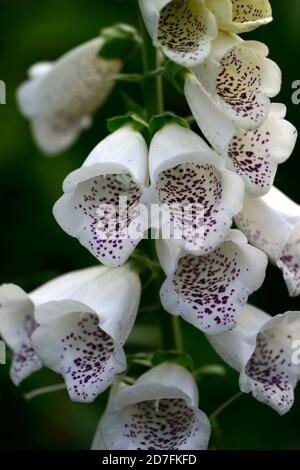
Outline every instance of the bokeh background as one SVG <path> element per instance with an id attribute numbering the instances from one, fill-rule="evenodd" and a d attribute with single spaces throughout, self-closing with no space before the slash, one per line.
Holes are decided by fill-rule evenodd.
<path id="1" fill-rule="evenodd" d="M 26 0 L 0 0 L 0 79 L 5 81 L 7 86 L 7 104 L 0 106 L 0 195 L 1 226 L 0 235 L 1 259 L 0 282 L 14 282 L 29 291 L 57 274 L 94 264 L 94 259 L 77 241 L 70 238 L 58 227 L 52 215 L 52 206 L 61 193 L 61 185 L 65 176 L 80 165 L 91 149 L 107 134 L 105 119 L 127 111 L 121 95 L 122 89 L 141 103 L 140 85 L 118 85 L 109 100 L 97 115 L 93 125 L 70 150 L 56 158 L 47 158 L 40 153 L 32 140 L 28 124 L 18 112 L 15 100 L 16 87 L 25 79 L 28 67 L 37 61 L 55 59 L 71 48 L 97 35 L 100 28 L 120 21 L 135 24 L 139 21 L 133 1 L 127 0 Z M 0 366 L 0 449 L 88 449 L 105 404 L 107 394 L 102 395 L 94 404 L 85 405 L 72 403 L 64 391 L 39 397 L 28 403 L 24 398 L 24 393 L 39 387 L 62 382 L 60 378 L 48 370 L 38 372 L 17 389 L 10 383 L 8 366 Z M 217 449 L 300 449 L 300 394 L 298 389 L 294 409 L 284 417 L 279 417 L 275 412 L 245 395 L 220 415 L 218 438 L 213 444 Z M 270 46 L 270 57 L 281 66 L 283 73 L 283 88 L 278 100 L 288 105 L 288 119 L 300 129 L 300 108 L 291 103 L 292 82 L 300 78 L 300 0 L 271 0 L 275 19 L 273 23 L 252 33 L 248 37 L 264 41 Z M 156 329 L 164 312 L 144 309 L 154 300 L 154 285 L 144 290 L 142 309 L 135 330 L 127 347 L 128 351 L 156 350 L 162 346 L 160 336 Z M 251 299 L 252 303 L 273 314 L 281 313 L 289 309 L 300 310 L 300 299 L 289 299 L 279 271 L 269 266 L 265 286 Z M 200 382 L 200 406 L 208 415 L 238 390 L 238 375 L 228 368 L 226 377 L 207 377 Z M 208 363 L 222 364 L 201 333 L 194 328 L 182 322 L 186 350 L 200 367 Z M 300 142 L 292 158 L 278 169 L 276 185 L 300 204 Z M 166 84 L 166 109 L 185 115 L 189 114 L 185 101 L 170 85 Z M 136 56 L 128 65 L 128 72 L 141 70 L 140 57 Z M 150 245 L 145 242 L 142 248 L 147 251 Z"/>

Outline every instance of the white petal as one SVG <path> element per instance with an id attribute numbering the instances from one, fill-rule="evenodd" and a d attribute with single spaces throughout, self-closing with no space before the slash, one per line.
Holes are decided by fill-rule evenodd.
<path id="1" fill-rule="evenodd" d="M 70 174 L 64 182 L 64 194 L 54 207 L 54 216 L 62 228 L 70 235 L 78 239 L 98 260 L 111 267 L 119 266 L 127 260 L 143 236 L 144 230 L 138 231 L 134 238 L 130 238 L 130 227 L 140 215 L 139 205 L 142 201 L 143 193 L 148 180 L 147 163 L 148 150 L 145 141 L 141 135 L 129 127 L 124 127 L 109 136 L 96 147 L 80 169 Z"/>
<path id="2" fill-rule="evenodd" d="M 198 153 L 213 154 L 211 149 L 202 138 L 192 131 L 177 124 L 168 124 L 155 134 L 151 142 L 149 154 L 149 169 L 151 182 L 155 182 L 157 179 L 160 172 L 169 167 L 170 163 L 174 164 L 181 163 L 181 156 Z"/>
<path id="3" fill-rule="evenodd" d="M 202 62 L 209 55 L 211 48 L 211 42 L 217 35 L 217 27 L 215 17 L 210 11 L 205 8 L 205 3 L 201 0 L 153 0 L 150 2 L 147 0 L 139 0 L 141 11 L 149 33 L 153 40 L 155 46 L 159 46 L 167 57 L 173 61 L 186 67 L 190 67 Z"/>
<path id="4" fill-rule="evenodd" d="M 191 375 L 181 367 L 173 364 L 164 364 L 153 369 L 140 378 L 133 386 L 124 388 L 116 391 L 106 412 L 99 425 L 93 448 L 98 450 L 97 443 L 102 441 L 107 449 L 114 450 L 121 449 L 136 450 L 140 449 L 157 450 L 184 450 L 206 449 L 210 434 L 210 424 L 205 414 L 197 408 L 198 399 L 197 392 L 197 387 Z M 101 438 L 96 437 L 100 433 Z"/>
<path id="5" fill-rule="evenodd" d="M 179 315 L 184 319 L 209 335 L 216 335 L 231 330 L 237 326 L 241 309 L 246 303 L 250 294 L 261 287 L 264 279 L 267 263 L 267 257 L 260 251 L 248 245 L 245 237 L 239 231 L 231 231 L 225 241 L 213 252 L 208 255 L 197 257 L 187 253 L 182 253 L 177 260 L 176 267 L 164 283 L 160 293 L 162 304 L 167 311 L 175 315 Z"/>
<path id="6" fill-rule="evenodd" d="M 161 239 L 156 240 L 156 250 L 159 261 L 162 268 L 167 276 L 174 272 L 178 258 L 182 250 L 176 245 L 167 240 Z"/>
<path id="7" fill-rule="evenodd" d="M 121 344 L 124 344 L 132 328 L 137 312 L 141 294 L 141 285 L 138 275 L 126 266 L 116 269 L 111 269 L 101 266 L 96 267 L 70 273 L 60 277 L 46 284 L 31 294 L 31 298 L 38 307 L 35 314 L 38 323 L 44 326 L 50 326 L 52 322 L 56 320 L 56 314 L 60 317 L 67 314 L 68 308 L 66 312 L 55 308 L 50 310 L 44 305 L 52 301 L 74 301 L 83 305 L 87 308 L 90 313 L 96 312 L 99 315 L 101 328 L 115 340 Z M 118 292 L 117 296 L 114 294 Z"/>
<path id="8" fill-rule="evenodd" d="M 248 32 L 268 23 L 272 20 L 272 10 L 268 0 L 207 0 L 207 6 L 215 15 L 217 19 L 219 27 L 222 30 L 238 33 Z"/>
<path id="9" fill-rule="evenodd" d="M 250 243 L 262 250 L 267 254 L 271 261 L 283 271 L 283 275 L 291 296 L 296 296 L 300 295 L 300 207 L 277 189 L 274 186 L 267 195 L 261 198 L 257 199 L 246 197 L 244 206 L 242 211 L 235 219 L 236 224 L 246 235 Z"/>
<path id="10" fill-rule="evenodd" d="M 51 71 L 54 65 L 53 62 L 40 62 L 36 64 L 35 64 L 29 68 L 28 73 L 29 77 L 32 78 L 41 78 Z"/>
<path id="11" fill-rule="evenodd" d="M 194 75 L 188 74 L 185 80 L 185 95 L 193 115 L 199 127 L 205 136 L 214 148 L 221 153 L 226 152 L 229 144 L 236 131 L 236 126 L 232 120 L 228 117 L 214 100 L 214 99 Z"/>
<path id="12" fill-rule="evenodd" d="M 297 131 L 288 121 L 284 120 L 286 110 L 284 106 L 279 115 L 278 111 L 282 105 L 272 103 L 269 115 L 264 123 L 257 129 L 253 131 L 246 131 L 239 128 L 230 143 L 228 150 L 227 168 L 235 172 L 242 177 L 245 183 L 247 193 L 252 196 L 257 197 L 266 194 L 272 187 L 276 173 L 278 164 L 287 160 L 293 151 L 297 137 Z"/>
<path id="13" fill-rule="evenodd" d="M 126 368 L 126 358 L 122 346 L 106 333 L 101 327 L 101 314 L 93 313 L 86 307 L 78 302 L 62 301 L 58 302 L 51 302 L 38 308 L 38 314 L 46 315 L 48 313 L 49 317 L 53 317 L 51 323 L 39 326 L 32 335 L 32 343 L 35 350 L 45 365 L 63 376 L 71 399 L 75 401 L 91 402 L 111 384 L 116 374 L 123 372 Z"/>
<path id="14" fill-rule="evenodd" d="M 36 355 L 32 347 L 31 340 L 31 335 L 36 327 L 34 316 L 34 306 L 28 295 L 20 288 L 11 284 L 5 284 L 0 287 L 0 334 L 4 340 L 12 350 L 14 354 L 13 361 L 11 368 L 11 379 L 15 385 L 19 385 L 21 381 L 28 377 L 32 373 L 38 370 L 42 367 L 41 361 Z"/>
<path id="15" fill-rule="evenodd" d="M 87 119 L 103 104 L 111 91 L 114 84 L 112 81 L 104 81 L 110 76 L 119 72 L 123 63 L 119 60 L 105 60 L 98 57 L 98 53 L 101 48 L 102 38 L 97 38 L 74 49 L 49 66 L 48 64 L 32 68 L 29 73 L 31 78 L 20 87 L 17 94 L 20 109 L 25 116 L 32 120 L 32 127 L 37 143 L 45 153 L 51 154 L 60 152 L 73 143 L 82 129 L 86 126 Z"/>
<path id="16" fill-rule="evenodd" d="M 184 368 L 175 364 L 169 363 L 164 363 L 153 368 L 144 374 L 135 382 L 135 386 L 137 387 L 142 385 L 145 386 L 145 392 L 147 396 L 143 396 L 143 400 L 149 399 L 160 398 L 157 394 L 154 396 L 152 389 L 153 385 L 155 384 L 163 388 L 176 388 L 182 392 L 180 396 L 184 396 L 190 406 L 198 406 L 198 388 L 191 374 Z M 132 398 L 134 395 L 132 386 L 130 393 L 129 390 L 122 392 L 122 397 L 118 397 L 118 406 L 122 407 L 132 402 Z M 146 387 L 146 386 L 148 386 L 148 391 Z"/>
<path id="17" fill-rule="evenodd" d="M 177 126 L 167 126 L 154 136 L 150 150 L 150 165 L 152 180 L 152 192 L 156 195 L 157 203 L 166 209 L 163 231 L 163 238 L 172 239 L 178 246 L 199 255 L 212 251 L 223 241 L 231 225 L 233 215 L 242 207 L 244 191 L 242 180 L 238 177 L 225 169 L 225 160 L 203 147 L 202 140 L 191 131 L 186 130 L 182 133 L 181 128 Z M 186 153 L 179 142 L 181 136 L 186 138 L 190 135 L 193 145 L 195 140 L 195 151 L 191 153 L 192 144 L 188 149 L 190 153 Z M 169 153 L 164 151 L 168 143 Z M 197 150 L 197 139 L 199 139 L 199 150 Z M 171 146 L 172 138 L 175 145 Z M 175 138 L 177 130 L 179 135 Z M 161 161 L 159 164 L 159 156 L 161 156 Z"/>
<path id="18" fill-rule="evenodd" d="M 243 309 L 242 313 L 239 320 L 239 323 L 235 329 L 217 336 L 208 336 L 207 338 L 216 351 L 223 359 L 227 363 L 233 368 L 239 372 L 243 372 L 256 347 L 256 337 L 258 333 L 263 326 L 271 317 L 260 310 L 248 304 Z"/>

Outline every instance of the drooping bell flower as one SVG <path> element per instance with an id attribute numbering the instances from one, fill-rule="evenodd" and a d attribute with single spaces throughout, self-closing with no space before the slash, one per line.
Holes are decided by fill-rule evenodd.
<path id="1" fill-rule="evenodd" d="M 242 392 L 250 393 L 258 400 L 270 406 L 281 415 L 287 413 L 293 405 L 294 399 L 294 389 L 300 377 L 300 368 L 299 361 L 295 359 L 295 341 L 299 341 L 300 329 L 300 312 L 289 312 L 273 317 L 250 305 L 246 305 L 243 311 L 237 328 L 230 332 L 217 336 L 208 338 L 214 348 L 228 364 L 240 373 L 239 385 Z"/>
<path id="2" fill-rule="evenodd" d="M 169 242 L 162 240 L 157 241 L 157 251 L 160 262 L 166 273 L 167 277 L 160 291 L 161 302 L 165 310 L 174 315 L 178 315 L 204 332 L 209 335 L 217 335 L 233 329 L 237 326 L 242 308 L 247 302 L 249 295 L 261 287 L 264 280 L 267 263 L 267 257 L 263 252 L 249 245 L 242 233 L 237 230 L 231 230 L 221 245 L 214 251 L 207 255 L 197 256 L 176 248 Z"/>
<path id="3" fill-rule="evenodd" d="M 244 232 L 250 243 L 265 252 L 268 256 L 271 262 L 276 265 L 282 270 L 284 278 L 291 296 L 296 296 L 300 295 L 300 206 L 291 200 L 274 186 L 269 193 L 263 197 L 255 199 L 248 197 L 245 198 L 245 202 L 242 210 L 234 220 L 242 232 Z"/>
<path id="4" fill-rule="evenodd" d="M 12 284 L 2 285 L 0 289 L 0 334 L 14 353 L 11 375 L 13 382 L 17 384 L 44 365 L 63 376 L 71 399 L 75 401 L 92 401 L 111 384 L 116 374 L 123 372 L 126 368 L 126 359 L 123 346 L 133 326 L 138 308 L 141 292 L 139 277 L 126 266 L 118 269 L 111 269 L 99 266 L 63 275 L 44 285 L 30 294 L 26 294 L 23 290 Z"/>
<path id="5" fill-rule="evenodd" d="M 17 96 L 20 110 L 31 122 L 34 137 L 41 150 L 47 154 L 56 154 L 63 151 L 74 143 L 83 129 L 90 126 L 93 114 L 102 106 L 112 90 L 114 83 L 110 77 L 120 72 L 123 64 L 122 46 L 120 42 L 120 57 L 108 58 L 101 56 L 108 39 L 112 40 L 115 34 L 118 41 L 123 36 L 125 41 L 133 38 L 136 33 L 134 29 L 126 25 L 118 25 L 103 31 L 101 36 L 86 43 L 72 50 L 54 62 L 43 62 L 32 67 L 29 71 L 29 80 L 18 88 Z"/>
<path id="6" fill-rule="evenodd" d="M 211 42 L 217 37 L 217 24 L 214 15 L 207 9 L 203 0 L 139 0 L 142 15 L 149 33 L 153 41 L 154 46 L 159 47 L 166 56 L 173 61 L 186 67 L 192 67 L 202 62 L 210 54 L 211 48 Z"/>
<path id="7" fill-rule="evenodd" d="M 277 65 L 267 57 L 269 52 L 267 47 L 262 43 L 254 41 L 244 41 L 236 35 L 221 33 L 214 42 L 212 52 L 206 61 L 193 69 L 193 73 L 186 73 L 185 78 L 185 94 L 191 110 L 201 130 L 212 146 L 222 154 L 227 152 L 229 144 L 239 128 L 249 131 L 258 128 L 266 119 L 270 109 L 270 98 L 275 96 L 279 93 L 281 85 L 281 72 Z"/>
<path id="8" fill-rule="evenodd" d="M 168 124 L 155 134 L 150 145 L 149 166 L 151 185 L 152 201 L 166 210 L 167 217 L 163 219 L 163 223 L 159 220 L 156 228 L 164 229 L 162 238 L 171 240 L 180 247 L 195 254 L 200 255 L 206 254 L 212 251 L 223 242 L 230 229 L 233 217 L 242 207 L 244 195 L 244 186 L 241 178 L 225 168 L 225 160 L 212 151 L 208 145 L 194 132 L 177 124 Z"/>
<path id="9" fill-rule="evenodd" d="M 80 168 L 66 177 L 63 187 L 64 194 L 57 202 L 54 207 L 54 216 L 61 227 L 70 235 L 76 238 L 100 261 L 106 265 L 114 267 L 124 264 L 144 235 L 144 230 L 137 230 L 131 239 L 130 234 L 130 228 L 139 214 L 138 206 L 142 201 L 145 188 L 148 182 L 148 149 L 142 135 L 129 125 L 120 128 L 97 145 Z"/>
<path id="10" fill-rule="evenodd" d="M 208 418 L 198 407 L 198 390 L 195 381 L 190 373 L 182 367 L 175 364 L 164 363 L 152 369 L 143 375 L 131 386 L 120 385 L 114 390 L 109 402 L 108 407 L 98 426 L 92 448 L 96 450 L 202 450 L 207 449 L 210 433 L 210 424 Z"/>

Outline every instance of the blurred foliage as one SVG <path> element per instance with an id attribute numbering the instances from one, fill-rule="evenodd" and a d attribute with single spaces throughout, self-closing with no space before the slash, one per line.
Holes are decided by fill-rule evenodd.
<path id="1" fill-rule="evenodd" d="M 53 60 L 69 49 L 97 35 L 100 29 L 116 22 L 137 23 L 137 15 L 133 1 L 103 0 L 0 0 L 1 27 L 0 32 L 0 79 L 7 83 L 7 105 L 0 107 L 1 135 L 0 139 L 1 257 L 0 282 L 14 282 L 29 291 L 55 275 L 96 263 L 91 255 L 75 240 L 67 236 L 56 224 L 52 215 L 52 206 L 61 194 L 61 184 L 67 174 L 78 167 L 94 146 L 107 134 L 106 119 L 130 111 L 126 105 L 133 99 L 141 106 L 142 95 L 139 83 L 118 83 L 113 94 L 97 115 L 92 126 L 70 150 L 57 158 L 47 158 L 40 154 L 33 142 L 28 124 L 18 113 L 15 101 L 15 89 L 25 78 L 29 65 L 41 60 Z M 9 382 L 8 367 L 0 366 L 0 449 L 76 449 L 89 448 L 97 424 L 105 405 L 107 393 L 98 398 L 96 402 L 88 405 L 72 403 L 64 391 L 40 397 L 26 403 L 22 394 L 35 388 L 61 382 L 60 378 L 48 370 L 38 372 L 17 389 Z M 213 445 L 220 449 L 300 449 L 300 395 L 298 390 L 294 409 L 284 417 L 279 417 L 274 411 L 245 395 L 220 415 L 215 434 L 219 437 Z M 291 83 L 300 78 L 300 28 L 300 0 L 272 0 L 275 22 L 246 36 L 267 42 L 270 48 L 270 55 L 283 69 L 283 88 L 278 100 L 288 105 L 288 119 L 300 129 L 300 108 L 291 103 Z M 166 320 L 167 314 L 157 307 L 158 297 L 151 283 L 143 292 L 143 300 L 138 321 L 127 347 L 129 353 L 161 350 L 164 346 L 158 329 L 161 319 Z M 289 299 L 280 272 L 269 266 L 265 285 L 250 301 L 272 314 L 281 313 L 289 309 L 300 310 L 300 299 Z M 199 382 L 200 406 L 208 415 L 238 391 L 238 375 L 227 367 L 227 376 L 209 375 Z M 197 368 L 210 364 L 223 364 L 201 333 L 188 324 L 181 322 L 183 330 L 186 351 L 193 359 Z M 299 145 L 290 161 L 280 167 L 276 180 L 276 185 L 300 204 L 299 170 Z M 168 83 L 165 90 L 166 110 L 185 116 L 190 114 L 183 97 Z M 140 57 L 136 55 L 126 67 L 125 73 L 142 73 Z M 149 244 L 146 240 L 141 248 L 147 252 Z M 150 274 L 145 271 L 143 280 L 146 284 Z M 153 304 L 157 305 L 153 310 L 148 306 Z"/>

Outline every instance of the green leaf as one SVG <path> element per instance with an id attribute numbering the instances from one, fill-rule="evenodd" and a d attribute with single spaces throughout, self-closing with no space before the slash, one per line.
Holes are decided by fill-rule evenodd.
<path id="1" fill-rule="evenodd" d="M 157 132 L 166 125 L 169 124 L 177 124 L 181 126 L 189 129 L 190 127 L 189 122 L 185 119 L 171 112 L 167 112 L 153 117 L 150 121 L 149 125 L 149 129 L 151 137 L 152 138 L 156 132 Z"/>
<path id="2" fill-rule="evenodd" d="M 99 52 L 99 57 L 110 60 L 117 59 L 123 59 L 127 57 L 131 53 L 135 52 L 136 48 L 141 46 L 142 42 L 141 38 L 139 34 L 136 29 L 132 26 L 124 23 L 119 23 L 109 27 L 101 30 L 100 35 L 103 40 L 103 44 Z"/>
<path id="3" fill-rule="evenodd" d="M 185 78 L 186 74 L 189 73 L 188 69 L 182 66 L 171 61 L 169 61 L 165 64 L 164 71 L 164 75 L 167 80 L 170 81 L 179 93 L 184 94 Z"/>
<path id="4" fill-rule="evenodd" d="M 146 129 L 148 129 L 148 125 L 146 121 L 140 116 L 138 114 L 129 112 L 128 114 L 107 119 L 107 127 L 110 132 L 114 132 L 125 125 L 129 124 L 136 130 L 140 132 L 142 132 Z"/>
<path id="5" fill-rule="evenodd" d="M 184 353 L 180 353 L 176 351 L 167 351 L 161 350 L 163 351 L 157 351 L 157 352 L 153 354 L 152 361 L 152 366 L 156 366 L 162 363 L 167 362 L 175 363 L 184 367 L 191 371 L 193 371 L 194 367 L 194 363 L 192 357 L 188 354 Z"/>

